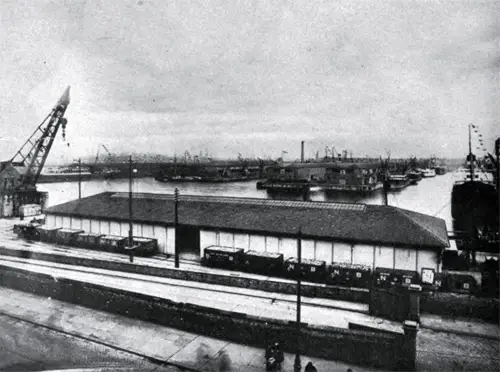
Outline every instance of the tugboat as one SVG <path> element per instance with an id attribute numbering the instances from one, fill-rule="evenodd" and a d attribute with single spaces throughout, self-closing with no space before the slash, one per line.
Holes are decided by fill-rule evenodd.
<path id="1" fill-rule="evenodd" d="M 451 198 L 451 210 L 455 225 L 465 232 L 469 232 L 472 238 L 476 240 L 476 245 L 482 247 L 484 242 L 493 242 L 493 245 L 489 244 L 497 253 L 499 249 L 498 244 L 499 208 L 498 191 L 491 174 L 478 167 L 478 163 L 476 157 L 472 152 L 471 139 L 471 131 L 472 123 L 469 126 L 469 153 L 466 158 L 468 172 L 459 172 L 465 176 L 463 179 L 455 181 L 452 189 Z M 498 150 L 497 152 L 497 163 L 498 161 Z"/>
<path id="2" fill-rule="evenodd" d="M 413 170 L 406 173 L 407 176 L 410 181 L 410 185 L 415 185 L 420 181 L 421 181 L 423 177 L 421 172 L 414 170 Z"/>
<path id="3" fill-rule="evenodd" d="M 425 178 L 435 177 L 436 175 L 436 173 L 434 169 L 426 168 L 421 171 L 422 176 Z"/>
<path id="4" fill-rule="evenodd" d="M 409 185 L 411 181 L 407 174 L 402 175 L 398 174 L 399 175 L 389 175 L 389 184 L 390 190 L 395 190 L 393 191 L 401 190 L 408 186 Z"/>

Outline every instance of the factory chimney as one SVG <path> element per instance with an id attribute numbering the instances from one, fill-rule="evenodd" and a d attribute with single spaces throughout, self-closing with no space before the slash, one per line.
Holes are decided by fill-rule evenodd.
<path id="1" fill-rule="evenodd" d="M 304 141 L 301 141 L 301 161 L 303 164 L 304 160 Z"/>

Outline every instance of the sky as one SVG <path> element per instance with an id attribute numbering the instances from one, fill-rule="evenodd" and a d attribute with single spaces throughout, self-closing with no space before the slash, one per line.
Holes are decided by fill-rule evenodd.
<path id="1" fill-rule="evenodd" d="M 48 114 L 66 87 L 71 86 L 71 103 L 66 114 L 68 121 L 65 141 L 58 135 L 48 160 L 54 162 L 95 155 L 100 144 L 105 144 L 112 153 L 146 152 L 183 155 L 185 151 L 195 154 L 208 152 L 212 157 L 277 157 L 287 150 L 286 159 L 300 157 L 300 141 L 305 140 L 306 156 L 324 155 L 326 146 L 339 152 L 345 149 L 360 157 L 391 154 L 392 157 L 463 157 L 467 151 L 467 130 L 469 122 L 478 126 L 488 151 L 492 152 L 495 138 L 499 137 L 500 2 L 483 0 L 312 1 L 264 0 L 143 0 L 129 1 L 71 0 L 45 1 L 1 0 L 0 6 L 0 72 L 2 76 L 0 96 L 0 159 L 9 159 Z"/>

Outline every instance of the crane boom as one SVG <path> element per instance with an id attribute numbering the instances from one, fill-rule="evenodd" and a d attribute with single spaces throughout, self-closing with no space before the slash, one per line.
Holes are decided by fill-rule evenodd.
<path id="1" fill-rule="evenodd" d="M 12 158 L 10 163 L 17 163 L 26 167 L 26 170 L 22 176 L 20 188 L 24 189 L 34 187 L 43 168 L 59 128 L 62 124 L 64 130 L 67 121 L 64 117 L 65 112 L 70 102 L 70 87 L 68 86 L 52 111 L 44 120 Z"/>

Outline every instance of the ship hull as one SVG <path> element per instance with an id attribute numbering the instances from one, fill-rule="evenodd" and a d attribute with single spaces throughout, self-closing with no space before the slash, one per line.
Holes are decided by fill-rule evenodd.
<path id="1" fill-rule="evenodd" d="M 452 215 L 453 219 L 468 220 L 472 223 L 490 224 L 495 222 L 498 218 L 498 194 L 493 185 L 481 182 L 472 181 L 462 183 L 453 185 L 451 203 Z"/>

